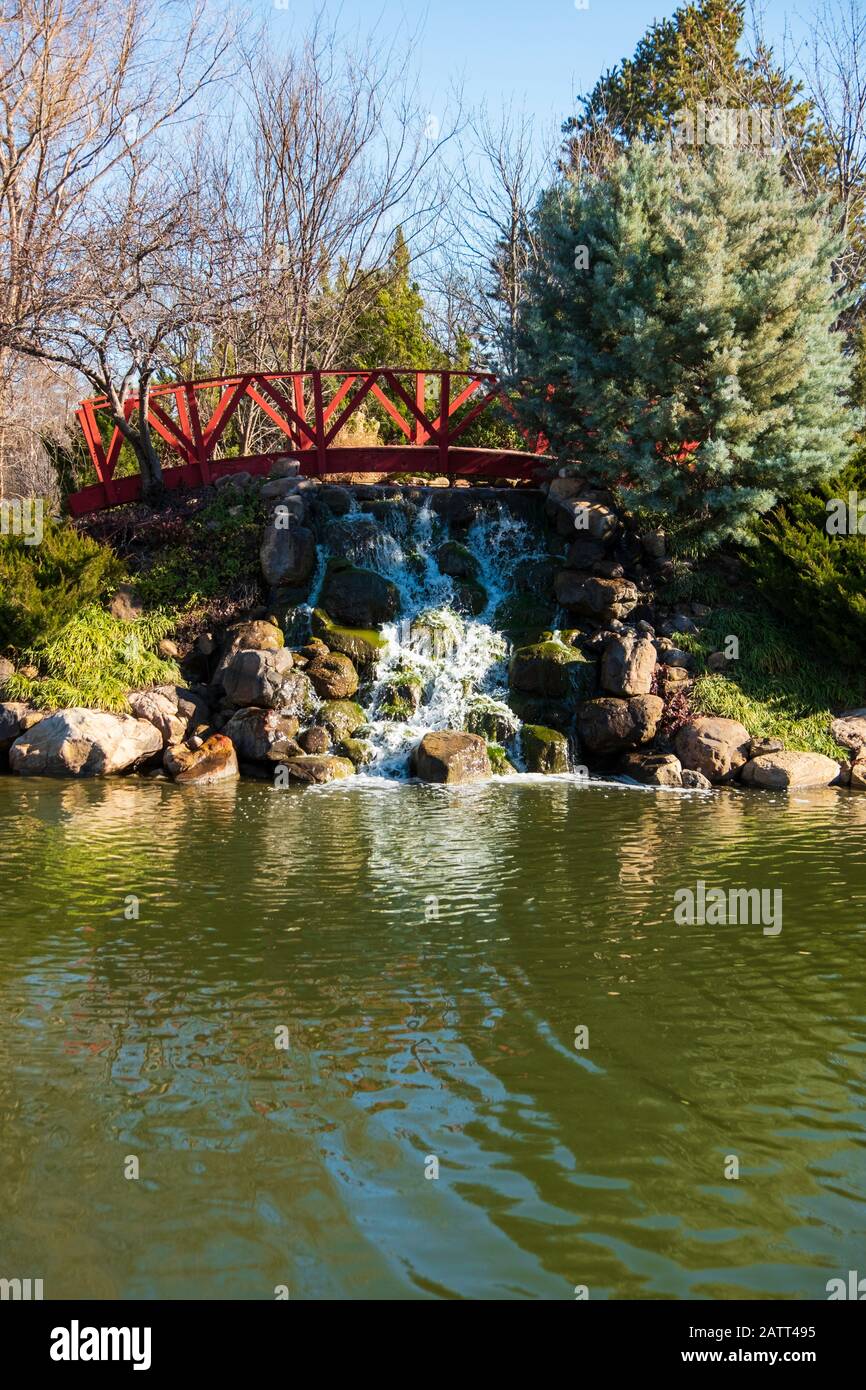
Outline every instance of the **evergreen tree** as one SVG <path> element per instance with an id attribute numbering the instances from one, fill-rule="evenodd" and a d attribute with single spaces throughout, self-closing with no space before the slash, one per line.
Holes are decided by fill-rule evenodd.
<path id="1" fill-rule="evenodd" d="M 630 504 L 661 513 L 697 545 L 708 547 L 726 538 L 748 539 L 754 520 L 781 498 L 835 474 L 843 465 L 856 418 L 843 401 L 850 380 L 840 335 L 830 331 L 840 307 L 831 283 L 831 261 L 838 246 L 820 208 L 805 203 L 784 181 L 777 157 L 713 148 L 704 159 L 675 158 L 664 146 L 637 144 L 615 162 L 605 177 L 557 188 L 544 196 L 537 215 L 539 264 L 531 274 L 517 345 L 520 376 L 537 384 L 526 422 L 544 431 L 561 462 L 573 462 L 604 485 L 628 487 Z"/>
<path id="2" fill-rule="evenodd" d="M 385 366 L 422 368 L 448 365 L 442 352 L 435 342 L 426 323 L 424 298 L 417 283 L 411 279 L 411 258 L 402 229 L 397 227 L 387 267 L 377 273 L 375 290 L 368 308 L 361 313 L 355 323 L 347 355 L 347 365 L 366 368 Z"/>
<path id="3" fill-rule="evenodd" d="M 772 53 L 760 45 L 752 58 L 738 51 L 743 38 L 745 7 L 743 0 L 696 0 L 677 9 L 671 18 L 654 23 L 638 43 L 635 54 L 604 74 L 589 94 L 581 99 L 581 111 L 563 124 L 565 168 L 577 171 L 586 151 L 586 136 L 601 128 L 621 145 L 636 140 L 670 139 L 679 113 L 686 110 L 694 114 L 699 103 L 732 108 L 755 107 L 783 114 L 785 137 L 800 149 L 820 141 L 810 103 L 803 99 L 801 87 L 774 65 Z"/>

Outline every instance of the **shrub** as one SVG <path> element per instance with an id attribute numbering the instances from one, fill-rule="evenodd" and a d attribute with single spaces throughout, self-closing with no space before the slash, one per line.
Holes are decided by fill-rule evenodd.
<path id="1" fill-rule="evenodd" d="M 46 519 L 41 544 L 27 547 L 22 537 L 0 536 L 0 648 L 21 651 L 51 639 L 82 607 L 103 601 L 124 577 L 124 567 L 110 549 L 80 534 L 69 526 Z"/>

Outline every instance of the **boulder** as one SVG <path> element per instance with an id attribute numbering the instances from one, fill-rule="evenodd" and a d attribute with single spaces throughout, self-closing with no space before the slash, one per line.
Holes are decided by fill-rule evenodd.
<path id="1" fill-rule="evenodd" d="M 358 704 L 349 700 L 331 700 L 322 704 L 317 715 L 317 720 L 330 734 L 334 743 L 339 743 L 350 737 L 366 723 L 366 716 Z"/>
<path id="2" fill-rule="evenodd" d="M 250 706 L 277 709 L 301 717 L 314 703 L 313 689 L 305 673 L 294 670 L 291 654 L 285 648 L 275 651 L 242 650 L 234 654 L 223 670 L 222 683 L 228 700 L 237 707 Z"/>
<path id="3" fill-rule="evenodd" d="M 19 702 L 0 703 L 0 752 L 6 751 L 23 731 L 24 721 L 29 709 L 25 703 Z"/>
<path id="4" fill-rule="evenodd" d="M 769 737 L 756 737 L 751 739 L 749 747 L 749 758 L 753 759 L 766 754 L 770 754 L 784 751 L 784 744 L 781 739 Z"/>
<path id="5" fill-rule="evenodd" d="M 608 697 L 584 701 L 578 708 L 578 730 L 581 744 L 591 755 L 606 756 L 650 742 L 655 735 L 665 706 L 660 697 L 652 695 L 639 695 L 626 700 Z"/>
<path id="6" fill-rule="evenodd" d="M 3 688 L 15 673 L 15 667 L 12 661 L 4 657 L 0 657 L 0 693 L 2 693 Z"/>
<path id="7" fill-rule="evenodd" d="M 829 786 L 841 783 L 842 773 L 839 763 L 823 754 L 803 751 L 783 751 L 762 755 L 745 763 L 741 772 L 741 780 L 745 785 L 769 790 L 804 789 Z"/>
<path id="8" fill-rule="evenodd" d="M 509 704 L 515 715 L 524 723 L 539 725 L 564 732 L 570 729 L 574 719 L 574 708 L 571 702 L 526 695 L 512 689 L 509 698 Z"/>
<path id="9" fill-rule="evenodd" d="M 456 580 L 454 584 L 453 605 L 455 610 L 466 616 L 480 616 L 488 604 L 488 594 L 482 585 L 473 580 Z"/>
<path id="10" fill-rule="evenodd" d="M 866 790 L 866 760 L 861 759 L 857 761 L 851 766 L 850 775 L 850 787 L 855 790 Z"/>
<path id="11" fill-rule="evenodd" d="M 241 650 L 278 650 L 284 647 L 285 641 L 281 628 L 274 623 L 264 620 L 243 621 L 232 625 L 226 631 L 222 655 L 224 660 Z"/>
<path id="12" fill-rule="evenodd" d="M 360 738 L 347 738 L 341 742 L 337 751 L 339 755 L 348 758 L 356 768 L 368 765 L 375 760 L 375 750 L 373 746 L 368 740 Z"/>
<path id="13" fill-rule="evenodd" d="M 223 732 L 233 743 L 239 760 L 253 762 L 278 761 L 288 756 L 285 744 L 297 734 L 299 723 L 298 718 L 273 709 L 247 708 L 236 712 L 224 727 Z"/>
<path id="14" fill-rule="evenodd" d="M 303 752 L 307 754 L 324 754 L 329 752 L 332 742 L 330 734 L 324 726 L 314 726 L 299 735 L 297 740 Z"/>
<path id="15" fill-rule="evenodd" d="M 577 497 L 560 500 L 555 517 L 557 529 L 562 536 L 572 536 L 576 530 L 589 539 L 602 542 L 609 540 L 614 534 L 617 528 L 618 522 L 615 512 L 602 504 Z"/>
<path id="16" fill-rule="evenodd" d="M 835 741 L 858 755 L 866 748 L 866 708 L 861 708 L 843 713 L 832 721 L 830 731 Z"/>
<path id="17" fill-rule="evenodd" d="M 702 773 L 713 783 L 729 782 L 749 758 L 751 738 L 744 726 L 735 720 L 715 717 L 702 717 L 693 720 L 683 726 L 676 735 L 675 750 L 683 766 Z"/>
<path id="18" fill-rule="evenodd" d="M 328 700 L 349 698 L 356 693 L 359 683 L 358 673 L 350 658 L 342 653 L 330 652 L 314 659 L 306 668 L 306 673 L 319 697 Z"/>
<path id="19" fill-rule="evenodd" d="M 712 784 L 708 778 L 703 774 L 692 769 L 682 769 L 682 786 L 685 788 L 693 789 L 712 790 Z"/>
<path id="20" fill-rule="evenodd" d="M 631 633 L 617 634 L 607 640 L 602 656 L 600 684 L 603 690 L 610 694 L 623 697 L 650 693 L 657 662 L 657 655 L 653 642 L 644 636 L 640 638 Z"/>
<path id="21" fill-rule="evenodd" d="M 239 777 L 237 754 L 232 740 L 223 734 L 214 734 L 196 749 L 183 745 L 173 746 L 167 749 L 164 758 L 164 765 L 176 783 L 204 785 Z"/>
<path id="22" fill-rule="evenodd" d="M 566 773 L 569 769 L 568 740 L 563 733 L 543 726 L 524 724 L 520 733 L 521 751 L 527 772 L 550 774 Z"/>
<path id="23" fill-rule="evenodd" d="M 39 774 L 81 777 L 97 776 L 121 772 L 151 758 L 162 750 L 162 736 L 152 723 L 126 715 L 72 707 L 48 716 L 17 738 L 9 750 L 10 766 L 13 772 L 25 775 Z"/>
<path id="24" fill-rule="evenodd" d="M 350 759 L 332 755 L 303 755 L 288 760 L 282 765 L 286 768 L 290 781 L 300 782 L 306 785 L 327 783 L 354 775 L 355 767 Z"/>
<path id="25" fill-rule="evenodd" d="M 412 759 L 412 770 L 415 776 L 426 782 L 451 785 L 485 780 L 491 776 L 492 772 L 485 740 L 478 735 L 452 731 L 440 731 L 426 734 L 414 752 Z"/>
<path id="26" fill-rule="evenodd" d="M 295 479 L 290 477 L 272 479 L 263 484 L 260 490 L 260 495 L 263 501 L 270 502 L 281 502 L 294 492 L 297 484 Z"/>
<path id="27" fill-rule="evenodd" d="M 644 785 L 679 787 L 683 785 L 683 770 L 678 758 L 671 754 L 633 752 L 623 756 L 620 765 L 621 773 Z"/>
<path id="28" fill-rule="evenodd" d="M 318 492 L 318 500 L 326 505 L 331 513 L 336 516 L 344 516 L 352 510 L 353 500 L 350 491 L 341 486 L 333 484 L 324 484 Z"/>
<path id="29" fill-rule="evenodd" d="M 589 694 L 595 681 L 595 663 L 589 661 L 576 649 L 557 640 L 550 640 L 518 649 L 510 661 L 509 678 L 512 688 L 525 694 L 557 699 L 566 698 L 575 693 L 582 695 Z"/>
<path id="30" fill-rule="evenodd" d="M 351 566 L 330 569 L 324 584 L 320 601 L 322 606 L 332 621 L 351 627 L 363 629 L 375 628 L 395 617 L 400 607 L 399 592 L 394 584 L 374 571 Z"/>
<path id="31" fill-rule="evenodd" d="M 597 564 L 604 560 L 605 552 L 604 547 L 601 542 L 579 537 L 571 542 L 566 555 L 565 564 L 566 568 L 581 571 L 592 572 Z"/>
<path id="32" fill-rule="evenodd" d="M 387 649 L 388 644 L 386 639 L 374 629 L 359 629 L 340 625 L 333 622 L 323 610 L 315 609 L 312 618 L 312 628 L 314 635 L 324 641 L 330 650 L 340 652 L 351 658 L 359 666 L 369 671 L 382 657 Z"/>
<path id="33" fill-rule="evenodd" d="M 479 572 L 479 563 L 470 550 L 464 545 L 459 542 L 453 540 L 442 543 L 437 553 L 437 561 L 440 571 L 444 574 L 458 579 L 477 580 Z"/>
<path id="34" fill-rule="evenodd" d="M 555 591 L 558 602 L 573 614 L 590 619 L 598 623 L 609 623 L 612 619 L 625 620 L 637 605 L 640 597 L 638 589 L 632 582 L 621 578 L 603 578 L 578 571 L 566 569 L 556 574 Z"/>
<path id="35" fill-rule="evenodd" d="M 126 698 L 135 718 L 146 720 L 155 726 L 161 735 L 164 747 L 183 742 L 194 728 L 207 720 L 208 711 L 204 703 L 189 691 L 173 685 L 167 685 L 144 691 L 132 692 Z"/>
<path id="36" fill-rule="evenodd" d="M 315 569 L 317 556 L 315 539 L 311 531 L 297 522 L 288 512 L 277 512 L 264 530 L 260 548 L 260 564 L 265 581 L 274 588 L 292 588 L 304 586 L 311 578 Z"/>

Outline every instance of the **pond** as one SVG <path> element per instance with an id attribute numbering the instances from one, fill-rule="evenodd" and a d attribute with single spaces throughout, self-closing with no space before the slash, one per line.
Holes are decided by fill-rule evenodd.
<path id="1" fill-rule="evenodd" d="M 3 1193 L 1 1276 L 43 1279 L 46 1298 L 574 1298 L 578 1288 L 595 1298 L 825 1298 L 826 1281 L 862 1267 L 866 1236 L 866 798 L 830 790 L 804 794 L 661 792 L 567 777 L 504 779 L 452 790 L 363 778 L 304 792 L 240 781 L 194 790 L 136 778 L 83 782 L 0 778 L 0 1189 Z M 674 921 L 676 893 L 696 885 L 782 891 L 782 929 Z"/>

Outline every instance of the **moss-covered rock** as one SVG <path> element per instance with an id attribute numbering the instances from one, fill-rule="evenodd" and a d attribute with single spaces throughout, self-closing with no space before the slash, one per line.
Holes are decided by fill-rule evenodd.
<path id="1" fill-rule="evenodd" d="M 512 710 L 505 702 L 484 694 L 478 694 L 471 697 L 467 703 L 465 721 L 467 731 L 481 735 L 494 744 L 500 744 L 507 741 L 515 735 L 519 726 L 519 720 Z"/>
<path id="2" fill-rule="evenodd" d="M 394 670 L 383 684 L 379 706 L 379 713 L 383 718 L 405 722 L 416 712 L 420 705 L 423 689 L 423 680 L 420 674 L 408 667 L 401 667 Z"/>
<path id="3" fill-rule="evenodd" d="M 493 775 L 498 776 L 506 776 L 517 771 L 509 760 L 505 749 L 499 744 L 495 742 L 488 742 L 487 747 L 488 756 Z"/>
<path id="4" fill-rule="evenodd" d="M 456 579 L 471 580 L 477 580 L 479 575 L 479 562 L 467 547 L 458 541 L 448 540 L 440 547 L 437 553 L 437 562 L 442 573 Z"/>
<path id="5" fill-rule="evenodd" d="M 521 751 L 527 771 L 548 774 L 564 773 L 569 770 L 568 740 L 562 732 L 539 725 L 524 725 L 521 730 Z"/>
<path id="6" fill-rule="evenodd" d="M 387 647 L 387 640 L 376 630 L 345 627 L 334 623 L 322 609 L 315 609 L 312 618 L 312 629 L 314 635 L 324 641 L 330 650 L 345 654 L 363 668 L 371 668 L 381 658 Z"/>
<path id="7" fill-rule="evenodd" d="M 517 649 L 512 658 L 510 666 L 510 683 L 514 689 L 526 694 L 557 699 L 584 698 L 590 693 L 596 678 L 596 663 L 590 661 L 574 648 L 556 639 Z"/>
<path id="8" fill-rule="evenodd" d="M 343 564 L 330 564 L 321 593 L 320 604 L 332 621 L 363 629 L 375 628 L 395 617 L 400 607 L 399 591 L 394 583 L 374 571 Z"/>
<path id="9" fill-rule="evenodd" d="M 318 722 L 331 734 L 334 743 L 340 743 L 351 737 L 356 731 L 366 723 L 366 717 L 359 704 L 348 700 L 331 700 L 323 703 L 318 712 Z"/>
<path id="10" fill-rule="evenodd" d="M 375 757 L 375 751 L 371 743 L 364 739 L 358 738 L 346 738 L 339 745 L 337 751 L 340 755 L 347 758 L 357 767 L 366 766 L 373 762 Z"/>

